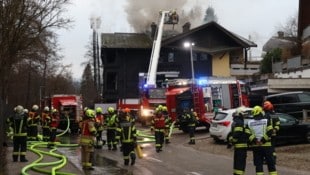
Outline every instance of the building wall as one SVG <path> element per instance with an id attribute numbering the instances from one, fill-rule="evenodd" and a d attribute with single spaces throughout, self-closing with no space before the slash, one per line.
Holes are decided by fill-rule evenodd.
<path id="1" fill-rule="evenodd" d="M 212 74 L 214 76 L 230 76 L 230 63 L 229 54 L 227 51 L 224 55 L 222 54 L 217 54 L 213 56 L 212 61 L 212 65 L 213 69 Z"/>

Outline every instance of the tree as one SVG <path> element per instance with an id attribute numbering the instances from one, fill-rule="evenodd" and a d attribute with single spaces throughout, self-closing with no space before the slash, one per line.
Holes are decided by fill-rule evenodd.
<path id="1" fill-rule="evenodd" d="M 85 68 L 83 72 L 81 83 L 80 95 L 81 94 L 82 94 L 83 100 L 83 106 L 87 106 L 89 107 L 93 106 L 93 105 L 96 101 L 96 99 L 98 96 L 96 89 L 94 85 L 94 81 L 92 73 L 91 65 L 92 64 L 88 63 Z"/>
<path id="2" fill-rule="evenodd" d="M 267 52 L 265 56 L 264 56 L 262 61 L 261 62 L 260 70 L 261 74 L 273 73 L 272 72 L 272 64 L 275 62 L 281 61 L 281 56 L 282 52 L 281 49 L 277 48 L 275 49 L 274 49 L 269 52 Z"/>
<path id="3" fill-rule="evenodd" d="M 218 20 L 217 16 L 215 15 L 214 8 L 210 7 L 209 6 L 206 10 L 205 15 L 203 21 L 204 24 L 209 22 L 213 21 L 217 22 Z"/>
<path id="4" fill-rule="evenodd" d="M 292 37 L 297 37 L 298 27 L 298 23 L 297 12 L 296 15 L 289 17 L 284 25 L 279 25 L 278 29 L 280 30 L 278 31 L 283 31 L 285 35 L 285 36 Z"/>

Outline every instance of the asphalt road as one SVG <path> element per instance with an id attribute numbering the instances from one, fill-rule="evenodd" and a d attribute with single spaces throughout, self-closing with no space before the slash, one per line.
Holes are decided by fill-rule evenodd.
<path id="1" fill-rule="evenodd" d="M 188 135 L 176 130 L 172 136 L 171 143 L 164 146 L 162 152 L 158 153 L 155 150 L 154 143 L 142 144 L 144 157 L 142 159 L 138 159 L 134 166 L 124 166 L 123 163 L 122 153 L 119 151 L 109 151 L 106 146 L 99 150 L 96 150 L 95 157 L 95 170 L 84 172 L 88 175 L 102 174 L 122 175 L 126 174 L 131 175 L 131 174 L 138 175 L 155 175 L 159 174 L 172 175 L 178 174 L 189 175 L 214 175 L 212 174 L 227 175 L 232 174 L 232 169 L 233 161 L 231 157 L 217 155 L 199 151 L 191 146 L 187 144 L 189 137 Z M 69 149 L 64 148 L 62 151 L 70 161 L 77 165 L 79 164 L 79 149 Z M 310 173 L 308 172 L 300 171 L 278 166 L 278 173 L 282 175 L 305 175 Z M 210 139 L 209 133 L 200 131 L 196 133 L 196 139 Z M 246 174 L 255 174 L 255 168 L 251 162 L 248 162 L 246 170 Z M 265 167 L 266 172 L 267 174 L 267 167 Z"/>

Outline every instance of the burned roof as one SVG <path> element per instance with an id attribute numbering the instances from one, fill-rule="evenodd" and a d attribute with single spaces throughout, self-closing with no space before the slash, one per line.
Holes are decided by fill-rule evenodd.
<path id="1" fill-rule="evenodd" d="M 143 48 L 152 48 L 152 40 L 148 35 L 141 33 L 102 33 L 101 36 L 101 43 L 103 48 L 138 48 L 136 49 Z"/>

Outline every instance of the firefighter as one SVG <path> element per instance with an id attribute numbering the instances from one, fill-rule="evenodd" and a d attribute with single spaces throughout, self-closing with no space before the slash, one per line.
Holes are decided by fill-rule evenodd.
<path id="1" fill-rule="evenodd" d="M 135 148 L 137 143 L 136 142 L 137 139 L 136 132 L 135 124 L 132 119 L 131 115 L 129 115 L 130 110 L 126 110 L 120 114 L 120 123 L 117 129 L 116 139 L 120 141 L 122 146 L 121 146 L 123 154 L 124 164 L 125 165 L 129 165 L 130 158 L 131 160 L 131 165 L 133 165 L 135 164 L 136 156 L 134 149 Z"/>
<path id="2" fill-rule="evenodd" d="M 28 140 L 33 141 L 39 140 L 38 139 L 38 126 L 40 122 L 40 114 L 38 112 L 39 108 L 38 105 L 33 105 L 31 111 L 29 112 L 27 121 L 28 125 Z"/>
<path id="3" fill-rule="evenodd" d="M 80 146 L 81 144 L 81 160 L 83 168 L 84 169 L 88 170 L 92 170 L 94 169 L 92 163 L 93 156 L 94 150 L 94 140 L 97 132 L 95 126 L 95 111 L 91 109 L 87 109 L 85 113 L 85 115 L 82 122 L 80 123 L 81 131 Z"/>
<path id="4" fill-rule="evenodd" d="M 241 175 L 245 174 L 246 161 L 249 138 L 251 137 L 251 132 L 250 130 L 244 122 L 244 118 L 246 115 L 246 108 L 242 106 L 238 108 L 237 108 L 234 114 L 233 115 L 232 134 L 230 135 L 228 139 L 229 143 L 233 145 L 234 147 L 234 153 L 233 174 L 235 175 Z"/>
<path id="5" fill-rule="evenodd" d="M 28 162 L 27 158 L 26 160 L 27 140 L 27 117 L 24 113 L 24 108 L 20 105 L 19 105 L 15 108 L 14 113 L 14 115 L 6 120 L 9 126 L 10 130 L 10 135 L 14 136 L 13 137 L 13 153 L 12 158 L 13 156 L 13 162 L 17 162 L 18 160 L 19 155 L 20 157 L 20 162 Z"/>
<path id="6" fill-rule="evenodd" d="M 165 124 L 166 122 L 165 129 L 165 143 L 168 144 L 170 143 L 170 135 L 169 135 L 171 124 L 172 126 L 172 120 L 168 113 L 168 110 L 166 106 L 163 106 L 162 109 L 162 114 L 164 115 L 165 119 Z"/>
<path id="7" fill-rule="evenodd" d="M 160 106 L 155 109 L 155 113 L 153 117 L 152 122 L 151 131 L 155 131 L 155 145 L 156 151 L 157 153 L 161 151 L 162 151 L 162 147 L 164 142 L 165 132 L 166 123 L 165 122 L 165 118 L 163 114 L 162 113 L 162 109 Z"/>
<path id="8" fill-rule="evenodd" d="M 250 141 L 255 144 L 252 147 L 253 152 L 254 164 L 256 168 L 256 174 L 264 174 L 263 167 L 263 163 L 265 158 L 267 164 L 268 170 L 270 175 L 277 175 L 277 173 L 275 163 L 273 158 L 273 154 L 271 146 L 271 136 L 273 132 L 273 128 L 271 123 L 270 120 L 266 119 L 264 115 L 263 109 L 259 106 L 255 106 L 252 110 L 253 119 L 248 120 L 248 125 L 250 129 L 253 134 L 254 135 L 250 137 Z"/>
<path id="9" fill-rule="evenodd" d="M 192 111 L 191 111 L 187 108 L 186 107 L 183 111 L 182 117 L 184 120 L 187 126 L 187 131 L 189 132 L 190 142 L 189 140 L 188 144 L 195 144 L 195 132 L 197 120 L 197 115 Z"/>
<path id="10" fill-rule="evenodd" d="M 55 146 L 56 136 L 57 132 L 57 128 L 59 124 L 60 117 L 59 116 L 59 111 L 56 109 L 52 109 L 51 117 L 50 128 L 50 135 L 48 147 L 52 147 Z"/>
<path id="11" fill-rule="evenodd" d="M 265 113 L 265 117 L 272 123 L 273 129 L 272 135 L 271 138 L 271 145 L 273 153 L 274 161 L 276 164 L 276 154 L 275 150 L 276 136 L 280 128 L 280 122 L 279 117 L 276 116 L 274 110 L 273 104 L 269 101 L 265 101 L 263 104 L 263 108 Z"/>
<path id="12" fill-rule="evenodd" d="M 96 109 L 95 126 L 97 131 L 95 147 L 99 149 L 100 147 L 101 149 L 104 144 L 105 144 L 105 140 L 102 139 L 102 133 L 104 129 L 104 123 L 105 125 L 104 120 L 103 111 L 101 107 L 97 107 Z"/>
<path id="13" fill-rule="evenodd" d="M 117 150 L 117 142 L 115 138 L 116 136 L 116 130 L 118 123 L 118 117 L 114 108 L 112 107 L 108 107 L 108 114 L 106 116 L 105 121 L 107 129 L 107 140 L 108 150 Z"/>
<path id="14" fill-rule="evenodd" d="M 50 136 L 50 126 L 51 120 L 49 108 L 47 105 L 45 108 L 44 106 L 44 109 L 42 113 L 42 118 L 41 122 L 42 128 L 43 141 L 47 142 L 48 140 L 49 142 Z"/>

